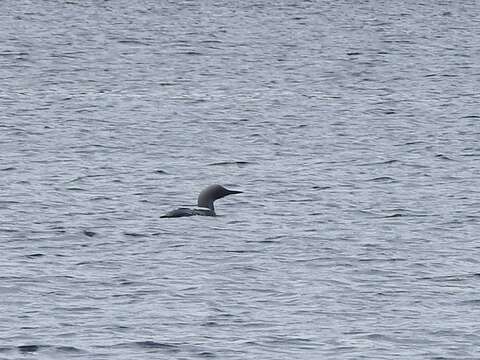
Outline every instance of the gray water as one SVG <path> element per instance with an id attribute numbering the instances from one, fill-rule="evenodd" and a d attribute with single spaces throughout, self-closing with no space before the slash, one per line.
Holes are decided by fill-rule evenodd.
<path id="1" fill-rule="evenodd" d="M 346 1 L 199 2 L 185 1 L 5 1 L 0 3 L 0 359 L 439 359 L 478 359 L 480 355 L 480 225 L 480 8 L 476 2 Z M 214 182 L 245 192 L 216 202 L 217 217 L 162 219 L 158 216 L 178 206 L 194 205 L 199 191 Z"/>

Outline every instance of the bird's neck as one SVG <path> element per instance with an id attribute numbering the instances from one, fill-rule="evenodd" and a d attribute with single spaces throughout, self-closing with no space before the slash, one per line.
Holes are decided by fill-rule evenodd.
<path id="1" fill-rule="evenodd" d="M 198 207 L 209 208 L 213 213 L 214 211 L 214 202 L 213 200 L 199 199 L 198 200 Z"/>

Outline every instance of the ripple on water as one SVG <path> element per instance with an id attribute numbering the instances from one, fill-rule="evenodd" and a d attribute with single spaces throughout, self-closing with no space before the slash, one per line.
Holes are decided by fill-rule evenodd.
<path id="1" fill-rule="evenodd" d="M 479 145 L 478 4 L 471 1 L 455 6 L 448 2 L 380 2 L 330 1 L 132 1 L 104 2 L 3 0 L 0 4 L 0 109 L 0 325 L 2 358 L 60 358 L 125 359 L 166 358 L 273 359 L 478 358 L 480 312 L 476 293 L 479 277 L 478 245 L 480 149 Z M 218 206 L 220 217 L 158 221 L 163 209 L 172 204 L 191 204 L 200 188 L 213 183 L 236 184 L 245 191 L 243 197 L 222 199 Z"/>
<path id="2" fill-rule="evenodd" d="M 38 344 L 30 344 L 26 345 L 20 345 L 15 348 L 22 354 L 31 354 L 39 352 L 48 352 L 50 355 L 55 356 L 54 354 L 60 355 L 63 354 L 68 354 L 85 353 L 87 352 L 76 347 L 70 346 L 58 346 L 42 344 L 36 345 Z M 13 348 L 4 347 L 2 352 L 5 352 L 13 350 Z"/>

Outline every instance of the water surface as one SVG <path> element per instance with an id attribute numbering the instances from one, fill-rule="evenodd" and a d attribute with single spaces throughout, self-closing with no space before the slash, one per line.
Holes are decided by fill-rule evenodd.
<path id="1" fill-rule="evenodd" d="M 324 2 L 292 1 L 271 2 L 69 1 L 6 1 L 0 3 L 0 358 L 183 359 L 432 359 L 478 359 L 480 310 L 478 241 L 480 198 L 479 91 L 480 14 L 475 2 L 420 4 L 410 1 Z M 194 204 L 199 190 L 215 182 L 245 192 L 217 201 L 217 218 L 159 219 L 160 215 L 174 207 Z"/>

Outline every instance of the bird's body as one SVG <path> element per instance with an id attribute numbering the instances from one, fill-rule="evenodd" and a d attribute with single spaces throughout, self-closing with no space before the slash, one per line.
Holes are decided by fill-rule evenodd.
<path id="1" fill-rule="evenodd" d="M 198 215 L 207 216 L 215 216 L 215 213 L 210 210 L 211 209 L 205 208 L 189 208 L 183 207 L 168 212 L 165 214 L 161 216 L 161 218 L 176 217 L 181 217 Z"/>
<path id="2" fill-rule="evenodd" d="M 202 216 L 216 216 L 214 205 L 214 201 L 229 195 L 234 194 L 242 193 L 241 191 L 229 190 L 225 188 L 220 185 L 211 185 L 203 190 L 199 195 L 197 203 L 198 207 L 194 208 L 187 208 L 183 207 L 170 211 L 160 217 L 165 218 L 182 217 L 199 215 Z"/>

